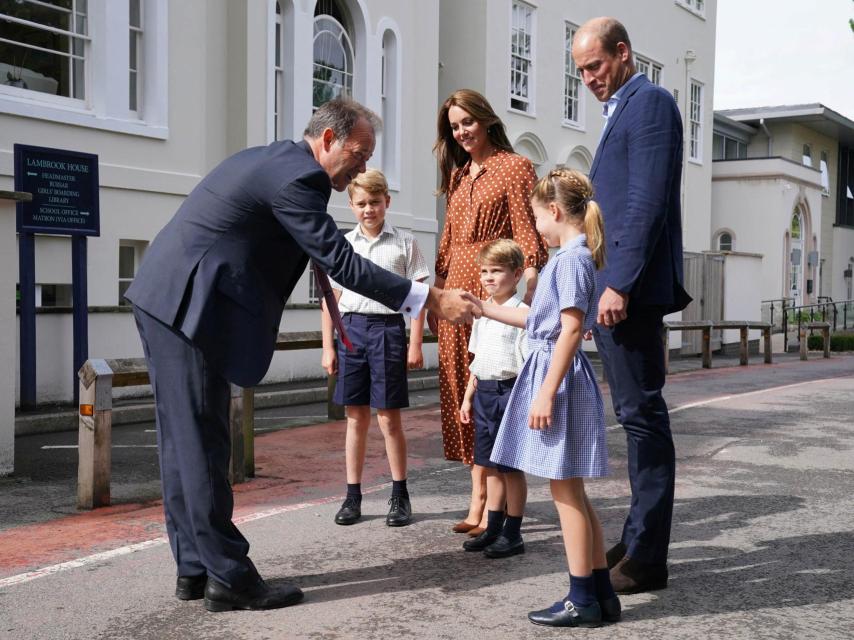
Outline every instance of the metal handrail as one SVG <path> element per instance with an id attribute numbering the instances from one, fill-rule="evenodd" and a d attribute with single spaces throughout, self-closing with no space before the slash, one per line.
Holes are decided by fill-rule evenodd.
<path id="1" fill-rule="evenodd" d="M 839 330 L 840 305 L 842 318 L 842 330 L 848 329 L 849 306 L 852 310 L 852 326 L 854 326 L 854 298 L 849 300 L 821 302 L 807 305 L 791 306 L 784 305 L 782 309 L 783 318 L 782 325 L 782 331 L 784 335 L 784 350 L 788 350 L 788 327 L 791 314 L 795 314 L 792 318 L 793 326 L 797 320 L 797 335 L 801 336 L 801 327 L 805 320 L 811 322 L 819 319 L 823 322 L 829 322 L 834 333 Z M 808 314 L 808 319 L 803 316 Z M 809 333 L 812 334 L 812 328 Z"/>

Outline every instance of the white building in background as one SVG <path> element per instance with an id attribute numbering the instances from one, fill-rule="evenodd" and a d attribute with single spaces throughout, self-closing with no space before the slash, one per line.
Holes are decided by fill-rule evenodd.
<path id="1" fill-rule="evenodd" d="M 839 301 L 852 299 L 852 269 L 854 259 L 854 121 L 820 104 L 807 104 L 726 110 L 715 113 L 713 152 L 711 241 L 713 248 L 720 251 L 753 252 L 762 254 L 761 296 L 763 300 L 788 300 L 788 304 L 807 305 L 831 299 Z"/>

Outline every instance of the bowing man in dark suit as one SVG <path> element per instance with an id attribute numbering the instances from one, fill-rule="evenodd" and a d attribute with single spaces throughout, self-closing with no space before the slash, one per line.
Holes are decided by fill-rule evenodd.
<path id="1" fill-rule="evenodd" d="M 320 107 L 311 118 L 301 142 L 283 141 L 244 150 L 226 159 L 198 184 L 153 242 L 126 297 L 132 303 L 155 395 L 160 464 L 166 525 L 178 575 L 175 595 L 181 599 L 204 599 L 207 610 L 274 608 L 301 601 L 303 593 L 293 584 L 266 585 L 248 557 L 249 544 L 232 522 L 233 499 L 227 473 L 230 450 L 228 424 L 229 382 L 245 387 L 257 384 L 268 369 L 273 354 L 284 305 L 310 258 L 341 285 L 414 317 L 424 305 L 451 321 L 470 321 L 475 306 L 460 293 L 443 291 L 393 275 L 357 255 L 326 211 L 332 188 L 341 192 L 355 175 L 364 171 L 374 149 L 379 117 L 352 100 L 335 99 Z"/>
<path id="2" fill-rule="evenodd" d="M 575 35 L 572 53 L 586 86 L 605 107 L 606 124 L 590 171 L 596 198 L 603 211 L 605 225 L 606 265 L 602 273 L 605 290 L 599 302 L 595 341 L 605 366 L 615 412 L 627 435 L 629 478 L 633 497 L 620 542 L 607 553 L 612 582 L 617 592 L 628 593 L 664 588 L 667 584 L 667 557 L 674 499 L 675 455 L 667 407 L 661 393 L 665 379 L 661 329 L 664 314 L 683 309 L 690 300 L 683 288 L 680 182 L 683 150 L 682 120 L 672 95 L 636 71 L 629 38 L 624 26 L 612 18 L 597 18 L 584 24 Z"/>

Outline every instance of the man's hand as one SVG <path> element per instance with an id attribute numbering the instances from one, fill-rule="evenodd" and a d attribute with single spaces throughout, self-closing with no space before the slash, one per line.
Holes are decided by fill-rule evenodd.
<path id="1" fill-rule="evenodd" d="M 628 295 L 611 288 L 607 287 L 601 297 L 598 305 L 597 324 L 601 324 L 607 327 L 611 327 L 626 319 L 627 315 L 628 299 Z"/>
<path id="2" fill-rule="evenodd" d="M 479 306 L 472 301 L 477 299 L 470 293 L 460 290 L 448 290 L 431 287 L 427 298 L 426 305 L 429 311 L 436 314 L 441 318 L 455 324 L 470 323 L 473 319 L 481 317 L 481 311 Z"/>

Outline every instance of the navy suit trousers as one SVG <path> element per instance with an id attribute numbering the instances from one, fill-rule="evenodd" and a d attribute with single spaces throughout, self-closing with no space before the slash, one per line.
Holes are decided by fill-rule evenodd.
<path id="1" fill-rule="evenodd" d="M 667 407 L 662 395 L 665 379 L 663 343 L 661 337 L 663 307 L 630 306 L 628 318 L 612 328 L 596 325 L 594 335 L 599 354 L 603 361 L 616 416 L 626 433 L 628 449 L 628 469 L 632 495 L 631 507 L 622 534 L 622 541 L 627 547 L 627 555 L 636 560 L 649 563 L 664 563 L 667 559 L 673 509 L 675 474 L 675 454 Z"/>
<path id="2" fill-rule="evenodd" d="M 209 366 L 200 350 L 179 332 L 134 306 L 134 314 L 141 339 L 155 398 L 158 447 L 165 519 L 170 545 L 180 576 L 208 575 L 231 588 L 242 589 L 258 580 L 258 573 L 248 556 L 249 544 L 232 522 L 233 497 L 228 475 L 230 440 L 228 425 L 229 382 Z"/>

